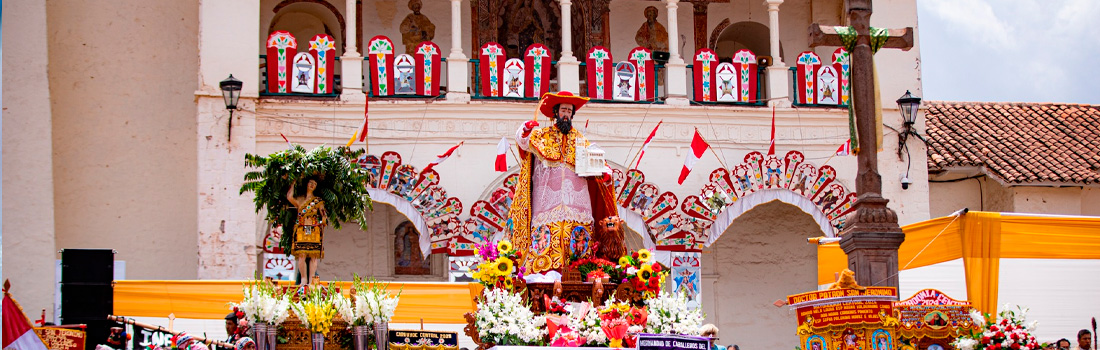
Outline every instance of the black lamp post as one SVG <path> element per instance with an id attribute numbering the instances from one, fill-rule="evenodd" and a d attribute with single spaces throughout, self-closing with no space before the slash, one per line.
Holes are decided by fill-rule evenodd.
<path id="1" fill-rule="evenodd" d="M 231 75 L 227 78 L 219 83 L 223 96 L 226 109 L 230 111 L 230 116 L 228 124 L 227 140 L 231 140 L 231 135 L 233 112 L 237 109 L 237 105 L 243 85 L 243 82 L 235 78 Z"/>
<path id="2" fill-rule="evenodd" d="M 902 148 L 906 148 L 906 141 L 909 136 L 913 136 L 918 138 L 927 143 L 927 141 L 918 133 L 914 127 L 919 107 L 921 103 L 921 98 L 913 96 L 908 89 L 905 94 L 896 101 L 900 110 L 903 122 L 903 126 L 899 132 L 899 139 L 898 156 L 901 157 Z"/>

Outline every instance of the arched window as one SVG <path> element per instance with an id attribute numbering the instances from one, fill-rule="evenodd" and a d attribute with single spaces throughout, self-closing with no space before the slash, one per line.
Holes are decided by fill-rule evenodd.
<path id="1" fill-rule="evenodd" d="M 772 57 L 776 54 L 770 51 L 770 34 L 767 26 L 758 22 L 744 21 L 731 24 L 723 28 L 716 28 L 716 32 L 721 31 L 715 38 L 712 48 L 719 57 L 727 59 L 733 56 L 738 50 L 747 49 L 753 52 L 758 58 L 764 56 Z M 782 44 L 779 49 L 782 51 Z"/>

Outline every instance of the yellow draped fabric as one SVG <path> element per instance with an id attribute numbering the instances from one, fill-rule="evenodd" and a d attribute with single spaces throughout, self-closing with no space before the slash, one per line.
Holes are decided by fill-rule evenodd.
<path id="1" fill-rule="evenodd" d="M 921 267 L 962 258 L 964 264 L 969 302 L 984 312 L 996 313 L 999 277 L 999 258 L 1064 259 L 1100 259 L 1100 217 L 1051 216 L 972 211 L 953 221 L 951 217 L 942 217 L 901 227 L 906 237 L 898 252 L 899 269 L 903 270 Z M 834 282 L 833 273 L 847 268 L 847 257 L 837 243 L 818 246 L 818 257 L 819 285 Z"/>
<path id="2" fill-rule="evenodd" d="M 180 318 L 221 319 L 231 311 L 228 303 L 241 301 L 244 281 L 202 280 L 115 280 L 114 297 L 114 313 L 121 316 L 166 317 L 171 313 Z M 464 324 L 463 314 L 475 310 L 475 304 L 472 296 L 480 292 L 480 285 L 472 283 L 390 283 L 390 293 L 402 292 L 393 323 L 418 323 L 422 319 L 426 323 Z M 350 293 L 351 282 L 339 282 L 343 294 Z"/>

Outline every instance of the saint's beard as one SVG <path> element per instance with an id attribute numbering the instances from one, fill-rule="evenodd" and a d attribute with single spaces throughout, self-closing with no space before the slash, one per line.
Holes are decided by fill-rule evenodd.
<path id="1" fill-rule="evenodd" d="M 572 124 L 571 119 L 567 120 L 567 119 L 560 118 L 556 120 L 555 125 L 561 133 L 566 135 L 570 133 L 572 129 Z"/>

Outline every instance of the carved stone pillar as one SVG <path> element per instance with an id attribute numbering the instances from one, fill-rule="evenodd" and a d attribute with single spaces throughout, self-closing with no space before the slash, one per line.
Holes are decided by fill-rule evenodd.
<path id="1" fill-rule="evenodd" d="M 469 71 L 468 58 L 463 52 L 461 47 L 462 43 L 461 8 L 461 0 L 451 0 L 451 50 L 447 60 L 448 75 L 447 80 L 447 97 L 448 101 L 453 101 L 464 102 L 469 101 L 470 97 L 468 92 L 469 80 Z"/>
<path id="2" fill-rule="evenodd" d="M 561 57 L 558 62 L 558 70 L 559 90 L 568 91 L 578 94 L 580 93 L 579 76 L 579 63 L 572 50 L 572 14 L 571 10 L 572 4 L 572 0 L 560 0 L 561 12 L 562 42 L 562 48 Z"/>
<path id="3" fill-rule="evenodd" d="M 666 102 L 672 105 L 678 105 L 685 106 L 689 104 L 687 97 L 687 75 L 686 64 L 679 50 L 679 42 L 677 11 L 679 0 L 667 0 L 668 24 L 667 28 L 668 34 L 670 58 L 666 67 L 667 87 L 668 95 Z"/>
<path id="4" fill-rule="evenodd" d="M 345 42 L 344 53 L 340 60 L 341 72 L 341 84 L 343 88 L 342 94 L 346 95 L 363 94 L 363 81 L 362 77 L 363 61 L 358 51 L 357 40 L 358 28 L 357 30 L 358 19 L 355 12 L 356 6 L 356 0 L 346 0 L 344 13 L 346 26 L 346 30 L 344 37 Z"/>
<path id="5" fill-rule="evenodd" d="M 773 62 L 773 66 L 782 67 L 784 66 L 783 60 L 780 53 L 779 24 L 779 7 L 785 0 L 766 0 L 768 15 L 769 13 L 769 26 L 770 50 Z"/>

